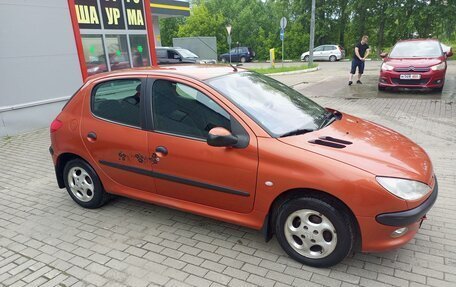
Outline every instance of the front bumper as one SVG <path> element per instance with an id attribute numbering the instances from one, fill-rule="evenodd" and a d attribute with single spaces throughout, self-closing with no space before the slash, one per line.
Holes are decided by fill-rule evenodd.
<path id="1" fill-rule="evenodd" d="M 415 236 L 419 229 L 420 225 L 426 214 L 434 204 L 437 198 L 438 192 L 438 185 L 436 179 L 432 193 L 424 202 L 415 208 L 403 211 L 386 213 L 380 214 L 375 217 L 357 217 L 358 222 L 361 230 L 362 242 L 361 248 L 363 252 L 384 252 L 389 250 L 396 249 L 408 243 Z M 403 227 L 407 227 L 408 231 L 403 235 L 399 237 L 392 237 L 391 234 L 396 230 Z"/>
<path id="2" fill-rule="evenodd" d="M 407 72 L 385 71 L 381 71 L 379 79 L 379 86 L 383 87 L 400 88 L 439 88 L 443 87 L 445 80 L 445 76 L 446 70 L 436 71 L 431 70 L 427 72 Z M 401 80 L 400 77 L 401 74 L 421 74 L 421 79 L 417 80 Z"/>
<path id="3" fill-rule="evenodd" d="M 403 227 L 414 223 L 424 217 L 434 204 L 437 198 L 438 190 L 438 186 L 437 179 L 435 179 L 435 183 L 434 188 L 430 196 L 420 205 L 415 208 L 409 210 L 397 212 L 387 213 L 380 214 L 376 216 L 376 219 L 379 223 L 390 226 Z"/>

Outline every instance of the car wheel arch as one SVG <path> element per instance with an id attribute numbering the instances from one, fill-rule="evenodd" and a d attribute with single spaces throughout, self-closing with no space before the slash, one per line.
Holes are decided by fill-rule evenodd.
<path id="1" fill-rule="evenodd" d="M 354 251 L 360 250 L 362 241 L 360 228 L 356 217 L 353 212 L 343 201 L 336 197 L 324 191 L 314 189 L 306 188 L 298 188 L 285 191 L 278 195 L 271 204 L 268 212 L 265 218 L 261 232 L 263 233 L 266 243 L 270 240 L 274 234 L 274 229 L 273 225 L 277 217 L 277 213 L 280 206 L 286 202 L 300 197 L 307 196 L 324 199 L 330 202 L 335 202 L 339 205 L 342 206 L 350 221 L 354 223 L 355 238 L 354 247 Z"/>
<path id="2" fill-rule="evenodd" d="M 90 165 L 88 161 L 82 157 L 78 155 L 73 153 L 67 152 L 68 153 L 63 153 L 58 156 L 55 167 L 56 175 L 59 188 L 65 188 L 63 173 L 65 166 L 69 161 L 76 159 L 80 159 L 86 162 Z"/>

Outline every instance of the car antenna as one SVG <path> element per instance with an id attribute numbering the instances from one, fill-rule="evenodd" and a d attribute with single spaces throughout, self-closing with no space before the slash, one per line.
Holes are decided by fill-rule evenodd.
<path id="1" fill-rule="evenodd" d="M 232 65 L 232 63 L 230 63 L 228 64 L 232 67 L 234 72 L 237 72 L 238 71 L 237 67 Z"/>

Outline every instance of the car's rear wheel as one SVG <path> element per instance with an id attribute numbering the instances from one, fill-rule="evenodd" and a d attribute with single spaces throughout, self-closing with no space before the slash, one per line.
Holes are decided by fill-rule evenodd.
<path id="1" fill-rule="evenodd" d="M 69 194 L 76 203 L 83 207 L 92 209 L 100 207 L 106 203 L 110 196 L 105 192 L 98 176 L 91 166 L 81 159 L 75 159 L 68 162 L 65 166 L 63 175 L 66 188 Z"/>
<path id="2" fill-rule="evenodd" d="M 240 59 L 241 63 L 245 63 L 246 62 L 246 58 L 245 57 L 241 57 Z"/>
<path id="3" fill-rule="evenodd" d="M 304 57 L 304 61 L 307 62 L 309 61 L 309 56 L 308 55 Z"/>
<path id="4" fill-rule="evenodd" d="M 279 208 L 275 224 L 275 230 L 278 241 L 284 250 L 289 256 L 306 265 L 317 267 L 330 267 L 340 262 L 349 254 L 353 247 L 354 241 L 354 230 L 353 225 L 343 207 L 335 201 L 314 197 L 302 197 L 287 201 L 283 204 Z"/>
<path id="5" fill-rule="evenodd" d="M 333 55 L 329 57 L 329 61 L 331 62 L 335 62 L 337 59 L 337 57 Z"/>

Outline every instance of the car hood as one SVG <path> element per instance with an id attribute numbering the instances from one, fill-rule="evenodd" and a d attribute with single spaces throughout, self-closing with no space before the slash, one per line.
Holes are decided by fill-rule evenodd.
<path id="1" fill-rule="evenodd" d="M 395 58 L 389 58 L 384 62 L 394 67 L 411 67 L 409 66 L 418 67 L 428 67 L 436 65 L 442 62 L 442 59 L 438 58 L 401 58 L 403 59 Z"/>
<path id="2" fill-rule="evenodd" d="M 430 184 L 432 180 L 433 170 L 431 161 L 425 151 L 419 146 L 404 136 L 392 130 L 379 125 L 347 114 L 343 114 L 342 119 L 334 122 L 330 125 L 320 130 L 301 135 L 279 138 L 279 140 L 287 144 L 316 153 L 329 158 L 340 161 L 379 176 L 386 176 L 412 179 Z M 328 141 L 332 146 L 327 146 Z"/>

